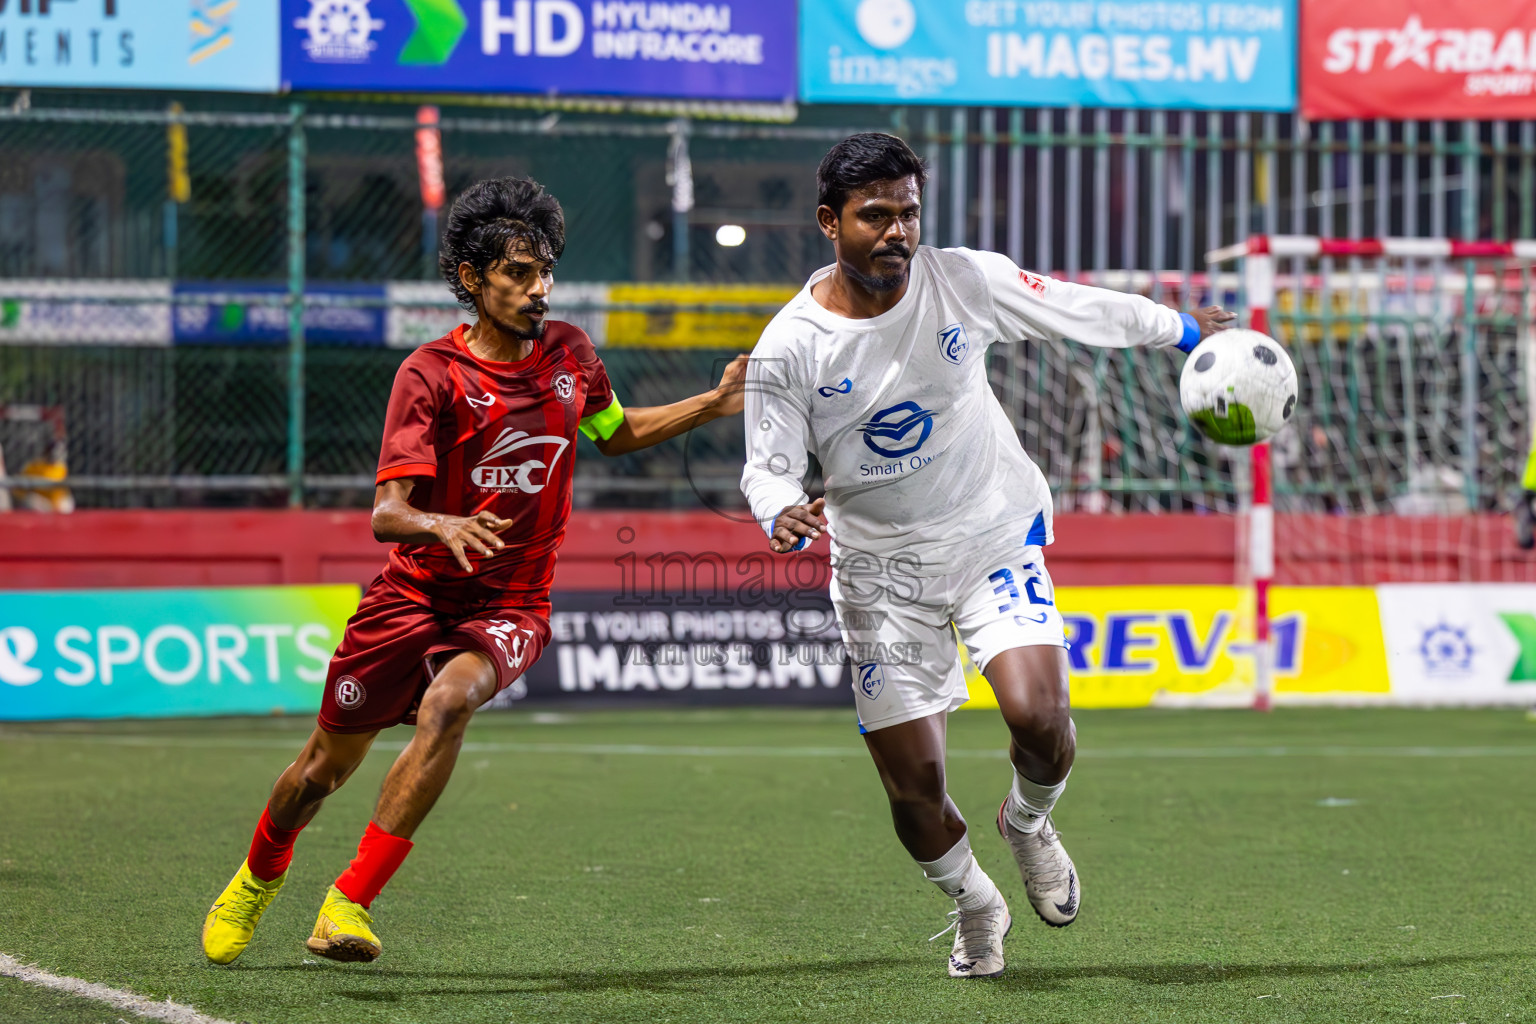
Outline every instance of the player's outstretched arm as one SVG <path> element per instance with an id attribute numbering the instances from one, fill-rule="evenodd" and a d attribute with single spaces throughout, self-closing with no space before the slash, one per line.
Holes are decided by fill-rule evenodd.
<path id="1" fill-rule="evenodd" d="M 506 546 L 497 533 L 512 525 L 512 521 L 499 518 L 488 510 L 471 517 L 460 517 L 422 511 L 409 504 L 408 498 L 414 487 L 412 479 L 401 478 L 387 481 L 377 486 L 371 523 L 376 539 L 382 542 L 423 544 L 440 543 L 447 547 L 464 572 L 473 572 L 469 551 L 487 557 Z"/>
<path id="2" fill-rule="evenodd" d="M 653 446 L 712 420 L 741 413 L 743 407 L 744 381 L 748 360 L 747 355 L 738 355 L 726 368 L 718 385 L 709 391 L 665 406 L 634 408 L 625 408 L 623 421 L 608 439 L 593 439 L 596 446 L 603 455 L 617 456 Z"/>
<path id="3" fill-rule="evenodd" d="M 1136 346 L 1173 347 L 1190 352 L 1207 335 L 1226 326 L 1235 316 L 1214 305 L 1184 314 L 1139 295 L 1064 281 L 1024 271 L 1002 254 L 981 251 L 957 250 L 966 253 L 986 276 L 994 304 L 999 332 L 1003 339 L 1069 340 L 1099 347 L 1127 348 Z"/>

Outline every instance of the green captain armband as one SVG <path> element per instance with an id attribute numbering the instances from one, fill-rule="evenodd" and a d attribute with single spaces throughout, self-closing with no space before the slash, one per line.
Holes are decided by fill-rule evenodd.
<path id="1" fill-rule="evenodd" d="M 606 441 L 612 437 L 624 420 L 624 410 L 618 399 L 614 397 L 611 403 L 601 411 L 581 419 L 578 425 L 581 432 L 594 442 L 600 440 Z"/>

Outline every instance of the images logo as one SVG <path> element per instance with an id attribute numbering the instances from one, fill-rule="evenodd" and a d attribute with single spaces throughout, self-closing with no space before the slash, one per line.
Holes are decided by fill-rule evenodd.
<path id="1" fill-rule="evenodd" d="M 910 0 L 862 0 L 855 12 L 855 24 L 862 38 L 870 45 L 878 49 L 887 50 L 902 46 L 912 35 L 916 26 L 916 12 Z"/>
<path id="2" fill-rule="evenodd" d="M 377 45 L 370 33 L 384 29 L 384 22 L 371 16 L 367 0 L 310 0 L 310 12 L 295 22 L 293 27 L 307 31 L 309 37 L 301 44 L 313 61 L 332 63 L 353 63 L 367 61 Z"/>
<path id="3" fill-rule="evenodd" d="M 933 425 L 933 413 L 922 408 L 915 402 L 908 401 L 881 410 L 869 421 L 861 425 L 866 446 L 879 455 L 891 458 L 903 457 L 917 451 L 930 436 Z M 909 440 L 915 431 L 917 436 L 915 441 Z M 891 447 L 883 447 L 882 443 L 889 443 Z"/>
<path id="4" fill-rule="evenodd" d="M 851 392 L 853 385 L 851 379 L 845 377 L 839 385 L 835 386 L 822 386 L 817 389 L 819 394 L 825 398 L 830 398 L 837 394 L 845 395 Z"/>
<path id="5" fill-rule="evenodd" d="M 471 474 L 472 481 L 483 489 L 500 491 L 536 493 L 544 488 L 559 458 L 570 443 L 568 439 L 557 435 L 544 435 L 530 436 L 527 432 L 507 428 L 486 452 Z M 537 460 L 530 460 L 517 465 L 486 465 L 491 461 L 519 449 L 540 444 L 555 445 L 555 451 L 547 463 Z M 546 471 L 543 479 L 534 482 L 532 474 L 541 470 Z"/>
<path id="6" fill-rule="evenodd" d="M 941 355 L 948 361 L 957 365 L 961 364 L 968 350 L 968 337 L 963 323 L 955 323 L 940 329 L 938 336 L 938 342 Z"/>

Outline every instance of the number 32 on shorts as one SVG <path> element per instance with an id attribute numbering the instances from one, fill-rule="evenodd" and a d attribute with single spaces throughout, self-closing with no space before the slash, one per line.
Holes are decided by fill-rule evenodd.
<path id="1" fill-rule="evenodd" d="M 1001 604 L 997 607 L 998 614 L 1005 614 L 1017 607 L 1024 598 L 1032 605 L 1052 606 L 1054 595 L 1046 578 L 1035 562 L 1020 565 L 1023 588 L 1022 594 L 1014 570 L 1010 567 L 1002 568 L 988 575 L 988 580 L 994 584 L 993 593 L 1005 599 L 1007 603 Z M 1038 588 L 1044 582 L 1047 593 L 1043 597 Z"/>

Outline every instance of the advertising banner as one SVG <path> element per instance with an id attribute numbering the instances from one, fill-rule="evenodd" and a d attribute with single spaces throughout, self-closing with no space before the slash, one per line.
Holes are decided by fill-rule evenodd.
<path id="1" fill-rule="evenodd" d="M 553 594 L 552 639 L 541 660 L 493 702 L 499 707 L 550 700 L 608 705 L 802 705 L 846 707 L 853 716 L 850 672 L 826 595 L 765 591 L 752 596 L 724 592 L 706 597 L 695 594 L 626 595 L 574 592 Z"/>
<path id="2" fill-rule="evenodd" d="M 756 339 L 777 311 L 797 293 L 797 286 L 659 283 L 613 284 L 606 298 L 615 305 L 629 305 L 643 308 L 612 311 L 607 317 L 606 342 L 614 346 L 737 348 L 744 339 Z M 727 311 L 707 310 L 709 306 L 738 307 Z"/>
<path id="3" fill-rule="evenodd" d="M 132 346 L 167 346 L 172 340 L 170 297 L 173 289 L 169 280 L 55 280 L 7 279 L 0 282 L 0 343 L 51 344 L 112 344 Z M 86 295 L 91 301 L 79 301 Z"/>
<path id="4" fill-rule="evenodd" d="M 146 717 L 315 712 L 319 706 L 328 662 L 361 595 L 355 585 L 226 588 L 0 592 L 0 720 Z"/>
<path id="5" fill-rule="evenodd" d="M 1240 2 L 1145 3 L 1120 0 L 823 0 L 801 6 L 801 98 L 812 101 L 984 104 L 1038 106 L 1098 106 L 1197 109 L 1290 110 L 1295 104 L 1296 0 Z"/>
<path id="6" fill-rule="evenodd" d="M 289 310 L 285 302 L 289 289 L 280 284 L 226 282 L 176 283 L 175 294 L 179 300 L 174 312 L 174 338 L 177 343 L 277 344 L 289 341 Z M 378 345 L 384 344 L 386 287 L 382 285 L 310 285 L 305 293 L 308 304 L 303 316 L 306 343 Z M 208 301 L 195 301 L 207 295 Z"/>
<path id="7" fill-rule="evenodd" d="M 1438 0 L 1304 0 L 1301 45 L 1301 104 L 1304 115 L 1314 119 L 1372 118 L 1415 119 L 1445 118 L 1508 119 L 1536 117 L 1536 0 L 1480 0 L 1476 3 L 1445 3 Z"/>
<path id="8" fill-rule="evenodd" d="M 1071 699 L 1074 707 L 1137 707 L 1155 705 L 1244 705 L 1251 703 L 1253 682 L 1251 595 L 1242 588 L 1211 586 L 1136 586 L 1128 587 L 1059 587 L 1056 596 L 1068 629 Z M 1275 588 L 1271 603 L 1277 697 L 1283 699 L 1382 700 L 1389 695 L 1389 679 L 1373 588 Z M 967 681 L 973 698 L 966 707 L 994 707 L 997 703 L 984 679 L 970 667 Z"/>
<path id="9" fill-rule="evenodd" d="M 276 92 L 279 82 L 278 33 L 278 0 L 16 0 L 0 4 L 0 86 L 217 90 Z"/>
<path id="10" fill-rule="evenodd" d="M 1515 584 L 1390 584 L 1377 587 L 1391 673 L 1393 699 L 1406 703 L 1461 704 L 1511 703 L 1536 705 L 1536 586 Z"/>
<path id="11" fill-rule="evenodd" d="M 447 93 L 550 93 L 782 101 L 795 94 L 795 5 L 791 0 L 718 2 L 671 2 L 659 0 L 281 0 L 282 78 L 288 88 L 303 90 L 354 90 Z"/>
<path id="12" fill-rule="evenodd" d="M 0 721 L 314 712 L 318 707 L 327 663 L 360 596 L 355 585 L 199 589 L 0 592 Z M 551 640 L 541 660 L 487 706 L 823 706 L 853 709 L 847 655 L 825 592 L 756 590 L 750 592 L 554 593 Z M 1289 587 L 1272 591 L 1276 699 L 1283 703 L 1483 705 L 1536 703 L 1536 584 L 1390 584 L 1373 588 Z M 1074 707 L 1247 706 L 1252 700 L 1252 608 L 1244 588 L 1216 586 L 1059 587 L 1068 641 Z M 997 706 L 985 681 L 967 661 L 968 709 Z"/>

